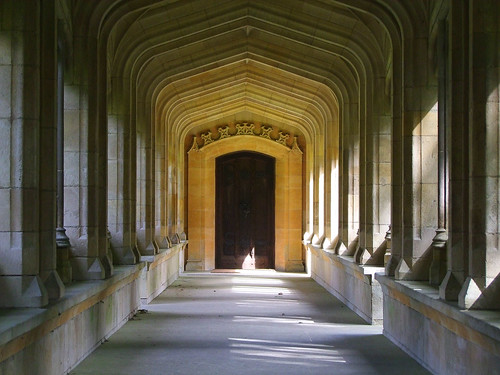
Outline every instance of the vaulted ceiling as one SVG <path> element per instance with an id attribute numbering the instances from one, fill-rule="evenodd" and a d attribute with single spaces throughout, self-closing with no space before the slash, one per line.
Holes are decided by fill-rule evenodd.
<path id="1" fill-rule="evenodd" d="M 182 143 L 184 138 L 213 126 L 243 120 L 270 124 L 302 136 L 308 141 L 332 127 L 337 129 L 342 121 L 342 114 L 351 105 L 356 105 L 358 111 L 365 111 L 367 97 L 373 98 L 373 80 L 390 80 L 394 38 L 393 1 L 385 0 L 330 1 L 326 0 L 217 0 L 154 1 L 150 0 L 113 0 L 91 1 L 75 1 L 74 14 L 76 35 L 89 31 L 94 34 L 107 64 L 108 100 L 109 112 L 128 115 L 138 128 L 153 124 L 165 134 L 175 136 Z"/>

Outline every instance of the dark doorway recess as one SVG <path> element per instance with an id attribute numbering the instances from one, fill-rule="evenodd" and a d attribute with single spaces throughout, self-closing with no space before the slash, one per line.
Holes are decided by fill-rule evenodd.
<path id="1" fill-rule="evenodd" d="M 237 152 L 216 158 L 216 268 L 229 269 L 251 269 L 274 268 L 275 222 L 275 159 L 262 154 L 250 152 Z"/>

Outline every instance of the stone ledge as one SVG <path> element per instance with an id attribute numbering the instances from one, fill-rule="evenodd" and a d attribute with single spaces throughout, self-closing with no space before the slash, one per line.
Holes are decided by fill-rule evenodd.
<path id="1" fill-rule="evenodd" d="M 61 300 L 51 301 L 45 308 L 13 308 L 0 310 L 0 362 L 20 351 L 49 332 L 64 324 L 75 316 L 135 279 L 139 278 L 141 270 L 146 266 L 143 262 L 133 265 L 115 267 L 113 276 L 107 279 L 76 282 L 66 287 L 65 295 Z M 8 344 L 17 339 L 21 340 L 11 348 L 6 351 L 4 345 Z"/>
<path id="2" fill-rule="evenodd" d="M 341 263 L 345 267 L 345 271 L 359 279 L 363 279 L 367 282 L 371 284 L 373 283 L 373 278 L 376 273 L 382 272 L 386 269 L 382 266 L 362 265 L 356 263 L 353 256 L 344 256 L 336 254 L 333 250 L 323 249 L 313 245 L 309 244 L 305 244 L 310 250 L 314 251 L 319 254 L 320 253 L 324 254 L 332 260 Z"/>
<path id="3" fill-rule="evenodd" d="M 154 268 L 157 264 L 162 262 L 166 260 L 172 256 L 176 254 L 186 246 L 188 242 L 186 241 L 181 242 L 181 243 L 173 245 L 172 247 L 163 249 L 161 247 L 159 253 L 154 255 L 144 255 L 140 257 L 140 262 L 146 262 L 147 270 Z"/>
<path id="4" fill-rule="evenodd" d="M 428 318 L 437 322 L 447 329 L 459 336 L 480 346 L 500 356 L 500 311 L 487 310 L 464 310 L 459 308 L 457 303 L 446 301 L 440 299 L 438 289 L 432 287 L 424 282 L 412 281 L 397 281 L 392 278 L 378 272 L 375 277 L 385 290 L 383 295 L 388 294 L 394 299 L 427 317 Z M 492 341 L 486 343 L 478 334 Z"/>

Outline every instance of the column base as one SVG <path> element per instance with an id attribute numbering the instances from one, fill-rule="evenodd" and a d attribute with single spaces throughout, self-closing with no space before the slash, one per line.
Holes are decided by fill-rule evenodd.
<path id="1" fill-rule="evenodd" d="M 49 296 L 47 289 L 39 276 L 0 276 L 0 289 L 2 292 L 2 297 L 0 300 L 0 307 L 4 308 L 21 307 L 42 307 L 48 304 Z"/>
<path id="2" fill-rule="evenodd" d="M 105 278 L 108 278 L 112 276 L 114 272 L 113 262 L 112 257 L 111 258 L 107 252 L 106 255 L 103 257 L 102 262 L 104 267 L 105 273 Z"/>
<path id="3" fill-rule="evenodd" d="M 347 247 L 345 245 L 340 239 L 336 244 L 334 253 L 338 255 L 347 255 L 348 251 L 349 251 Z"/>
<path id="4" fill-rule="evenodd" d="M 149 256 L 158 254 L 157 248 L 156 248 L 154 243 L 152 242 L 150 242 L 146 248 L 143 250 L 141 255 L 147 255 Z"/>
<path id="5" fill-rule="evenodd" d="M 65 288 L 64 284 L 59 276 L 58 271 L 54 270 L 49 273 L 47 277 L 44 278 L 44 284 L 46 288 L 48 293 L 49 299 L 53 300 L 57 300 L 64 296 L 65 292 Z"/>
<path id="6" fill-rule="evenodd" d="M 448 301 L 458 301 L 459 294 L 461 290 L 462 286 L 461 284 L 452 272 L 448 271 L 439 287 L 439 295 L 441 299 Z"/>
<path id="7" fill-rule="evenodd" d="M 75 257 L 71 259 L 73 272 L 73 276 L 74 280 L 98 280 L 106 278 L 106 273 L 105 266 L 99 258 L 95 257 Z"/>
<path id="8" fill-rule="evenodd" d="M 391 254 L 386 262 L 385 267 L 385 275 L 388 276 L 395 276 L 395 272 L 398 266 L 399 262 L 399 257 L 395 256 Z"/>
<path id="9" fill-rule="evenodd" d="M 186 271 L 200 271 L 204 270 L 203 264 L 202 261 L 196 260 L 198 261 L 192 260 L 187 260 L 186 267 L 185 266 Z"/>
<path id="10" fill-rule="evenodd" d="M 304 262 L 301 260 L 290 260 L 286 262 L 285 271 L 288 272 L 296 272 L 300 273 L 305 271 Z"/>
<path id="11" fill-rule="evenodd" d="M 394 276 L 396 280 L 405 280 L 424 281 L 429 282 L 429 276 L 430 260 L 428 256 L 420 258 L 412 264 L 409 264 L 405 259 L 401 259 L 394 272 Z"/>
<path id="12" fill-rule="evenodd" d="M 121 265 L 132 265 L 137 263 L 139 259 L 134 252 L 132 247 L 128 246 L 123 246 L 125 247 L 112 247 L 112 251 L 114 264 Z"/>
<path id="13" fill-rule="evenodd" d="M 370 259 L 371 259 L 371 255 L 367 249 L 364 249 L 360 247 L 359 246 L 354 255 L 354 259 L 357 264 L 361 264 L 362 265 L 367 264 Z"/>
<path id="14" fill-rule="evenodd" d="M 472 277 L 468 277 L 465 282 L 458 296 L 458 303 L 461 308 L 483 310 L 500 310 L 500 298 L 497 297 L 500 295 L 500 281 L 494 280 L 487 284 L 487 285 L 483 290 Z"/>

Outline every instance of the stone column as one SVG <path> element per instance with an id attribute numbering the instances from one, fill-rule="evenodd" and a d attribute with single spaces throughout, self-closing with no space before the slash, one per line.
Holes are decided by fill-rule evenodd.
<path id="1" fill-rule="evenodd" d="M 134 203 L 135 191 L 135 166 L 136 162 L 133 150 L 135 145 L 135 138 L 126 114 L 108 114 L 108 187 L 107 192 L 108 216 L 107 220 L 110 233 L 110 244 L 115 264 L 134 264 L 139 260 L 135 250 L 135 223 L 131 217 L 136 208 Z M 114 107 L 124 107 L 117 103 Z M 115 98 L 116 103 L 119 100 Z"/>
<path id="2" fill-rule="evenodd" d="M 137 222 L 136 226 L 138 247 L 141 255 L 153 255 L 158 253 L 159 248 L 154 237 L 155 233 L 154 212 L 154 182 L 153 178 L 154 170 L 152 142 L 150 130 L 143 122 L 137 124 L 138 133 L 137 134 L 137 182 L 138 186 L 137 193 Z"/>
<path id="3" fill-rule="evenodd" d="M 447 52 L 448 46 L 447 39 L 447 20 L 441 20 L 438 27 L 437 48 L 438 80 L 438 195 L 437 214 L 438 218 L 436 234 L 432 242 L 432 261 L 429 272 L 429 280 L 432 285 L 439 285 L 445 276 L 446 270 L 446 248 L 448 237 L 446 227 L 447 229 L 447 159 L 446 150 L 447 106 Z"/>
<path id="4" fill-rule="evenodd" d="M 167 235 L 166 216 L 166 185 L 165 181 L 166 167 L 167 163 L 170 163 L 166 156 L 166 148 L 165 144 L 166 140 L 165 135 L 166 125 L 161 120 L 161 115 L 157 113 L 158 111 L 158 107 L 156 107 L 155 113 L 156 117 L 155 122 L 155 202 L 161 202 L 155 205 L 155 234 L 161 239 L 157 242 L 162 242 Z"/>
<path id="5" fill-rule="evenodd" d="M 107 169 L 106 83 L 105 78 L 105 67 L 99 65 L 97 40 L 87 36 L 86 26 L 77 22 L 73 25 L 74 37 L 73 44 L 75 48 L 72 55 L 72 71 L 66 74 L 67 80 L 65 87 L 65 134 L 64 145 L 65 171 L 64 212 L 66 232 L 71 241 L 71 258 L 74 280 L 102 279 L 111 275 L 113 271 L 107 253 L 107 191 L 106 187 Z"/>
<path id="6" fill-rule="evenodd" d="M 168 156 L 169 163 L 166 167 L 167 191 L 167 199 L 166 203 L 167 217 L 167 230 L 169 235 L 172 235 L 178 231 L 177 225 L 178 205 L 178 198 L 177 184 L 179 173 L 178 169 L 179 165 L 177 158 L 178 155 L 176 145 L 175 135 L 172 129 L 168 129 L 168 147 L 166 152 Z"/>
<path id="7" fill-rule="evenodd" d="M 340 140 L 339 133 L 338 117 L 327 125 L 325 131 L 326 142 L 325 157 L 325 229 L 326 227 L 325 239 L 323 242 L 323 249 L 330 250 L 334 250 L 339 240 L 339 201 L 340 197 L 339 188 L 340 181 L 339 180 L 339 144 Z M 334 114 L 338 116 L 338 109 L 336 109 Z"/>
<path id="8" fill-rule="evenodd" d="M 391 162 L 391 142 L 390 97 L 385 89 L 385 77 L 379 77 L 374 80 L 373 90 L 370 83 L 368 89 L 373 104 L 366 107 L 369 120 L 364 130 L 364 140 L 361 144 L 365 150 L 363 157 L 363 177 L 361 195 L 363 201 L 361 213 L 362 215 L 360 245 L 355 255 L 356 262 L 363 264 L 380 265 L 384 264 L 384 258 L 386 247 L 385 238 L 387 229 L 390 224 L 391 202 L 390 172 Z"/>
<path id="9" fill-rule="evenodd" d="M 314 164 L 313 168 L 314 172 L 313 177 L 313 203 L 314 211 L 313 232 L 312 245 L 314 246 L 321 247 L 323 243 L 325 236 L 325 171 L 324 135 L 319 133 L 315 135 L 314 143 L 315 141 L 314 150 Z"/>
<path id="10" fill-rule="evenodd" d="M 401 254 L 401 258 L 395 270 L 395 279 L 420 280 L 428 281 L 431 258 L 430 246 L 435 235 L 437 219 L 437 174 L 437 98 L 437 84 L 434 76 L 429 68 L 427 30 L 415 30 L 416 35 L 408 35 L 405 42 L 404 102 L 403 115 L 403 132 L 399 143 L 399 134 L 394 134 L 396 146 L 393 150 L 395 162 L 392 168 L 402 168 L 402 174 L 398 176 L 400 185 L 398 195 L 402 199 L 394 203 L 402 215 L 397 218 L 402 221 L 393 221 L 392 230 L 392 250 Z"/>
<path id="11" fill-rule="evenodd" d="M 469 86 L 469 227 L 468 276 L 458 296 L 458 302 L 461 308 L 484 309 L 500 309 L 500 282 L 498 276 L 500 269 L 500 202 L 499 193 L 500 169 L 499 165 L 500 151 L 498 144 L 500 128 L 499 112 L 500 32 L 498 17 L 500 10 L 500 4 L 494 0 L 471 0 L 469 4 L 469 12 L 471 23 L 469 27 Z"/>
<path id="12" fill-rule="evenodd" d="M 205 206 L 202 200 L 206 182 L 204 178 L 204 172 L 202 168 L 202 156 L 197 143 L 196 137 L 193 138 L 193 146 L 188 153 L 188 208 L 189 212 L 188 219 L 189 236 L 190 240 L 187 249 L 187 258 L 186 271 L 200 270 L 204 270 L 205 251 L 204 253 L 205 245 L 204 226 L 205 220 Z"/>
<path id="13" fill-rule="evenodd" d="M 56 212 L 56 191 L 59 198 L 62 188 L 62 179 L 58 176 L 62 173 L 63 163 L 59 158 L 62 154 L 62 139 L 60 135 L 63 125 L 63 100 L 64 62 L 63 51 L 62 40 L 59 35 L 61 27 L 56 20 L 56 11 L 54 1 L 41 1 L 41 8 L 41 60 L 40 123 L 40 200 L 41 204 L 40 217 L 40 273 L 51 299 L 58 299 L 64 295 L 64 286 L 58 272 L 58 260 L 56 248 L 56 241 L 59 245 L 58 234 L 63 225 L 58 216 L 61 212 L 58 207 Z M 57 205 L 60 203 L 58 198 Z"/>
<path id="14" fill-rule="evenodd" d="M 448 50 L 450 67 L 448 87 L 449 104 L 448 119 L 449 123 L 454 125 L 447 128 L 447 145 L 449 157 L 448 220 L 448 239 L 446 248 L 447 272 L 440 286 L 440 295 L 442 299 L 454 301 L 458 300 L 458 295 L 466 277 L 466 257 L 468 253 L 468 185 L 467 181 L 469 172 L 468 161 L 468 104 L 469 80 L 468 63 L 469 27 L 468 2 L 451 2 L 448 31 L 449 39 L 449 46 Z"/>
<path id="15" fill-rule="evenodd" d="M 302 182 L 300 178 L 297 178 L 297 171 L 302 171 L 302 158 L 303 154 L 297 143 L 297 137 L 295 137 L 292 148 L 288 153 L 288 175 L 284 177 L 288 180 L 286 187 L 286 192 L 288 204 L 286 211 L 288 218 L 288 222 L 286 226 L 287 238 L 285 238 L 285 242 L 288 252 L 286 259 L 285 270 L 291 272 L 303 272 L 304 268 L 305 260 L 302 253 L 302 247 L 300 242 L 302 222 Z"/>
<path id="16" fill-rule="evenodd" d="M 311 243 L 314 233 L 314 148 L 312 145 L 306 149 L 306 160 L 304 173 L 305 177 L 305 213 L 304 211 L 306 225 L 305 232 L 303 235 L 303 240 L 307 243 Z"/>
<path id="17" fill-rule="evenodd" d="M 394 276 L 397 267 L 401 259 L 402 251 L 402 243 L 403 239 L 402 228 L 403 219 L 402 218 L 403 191 L 402 187 L 403 177 L 402 158 L 401 158 L 403 142 L 403 88 L 401 84 L 394 84 L 402 82 L 403 76 L 402 62 L 403 58 L 402 39 L 395 37 L 392 42 L 392 69 L 387 73 L 389 82 L 387 85 L 392 97 L 391 119 L 392 121 L 391 136 L 391 162 L 390 166 L 391 174 L 391 223 L 390 228 L 386 235 L 386 239 L 390 252 L 386 253 L 385 262 L 385 274 L 389 276 Z"/>
<path id="18" fill-rule="evenodd" d="M 352 103 L 346 102 L 343 107 L 342 120 L 342 161 L 341 165 L 342 171 L 341 181 L 342 197 L 341 205 L 340 240 L 335 248 L 335 252 L 340 255 L 354 255 L 357 248 L 359 235 L 359 153 L 360 149 L 359 142 L 359 120 L 357 115 L 358 107 L 357 103 Z"/>
<path id="19" fill-rule="evenodd" d="M 40 249 L 41 233 L 39 225 L 40 215 L 39 165 L 40 147 L 40 79 L 41 75 L 39 63 L 40 39 L 40 12 L 39 3 L 35 1 L 18 2 L 10 0 L 0 2 L 0 33 L 2 42 L 0 49 L 0 144 L 0 288 L 2 295 L 0 299 L 0 307 L 40 307 L 47 304 L 49 295 L 40 275 Z M 48 181 L 49 190 L 43 198 L 46 203 L 54 202 L 54 192 L 55 170 L 53 164 L 50 172 L 52 179 Z M 54 69 L 49 69 L 48 75 L 51 91 L 55 93 L 55 84 Z M 53 264 L 52 259 L 46 259 L 44 270 L 48 271 Z M 53 127 L 42 130 L 45 136 L 49 133 L 55 134 Z M 52 210 L 50 214 L 50 223 L 55 224 L 55 214 Z M 47 251 L 55 252 L 55 245 Z"/>

